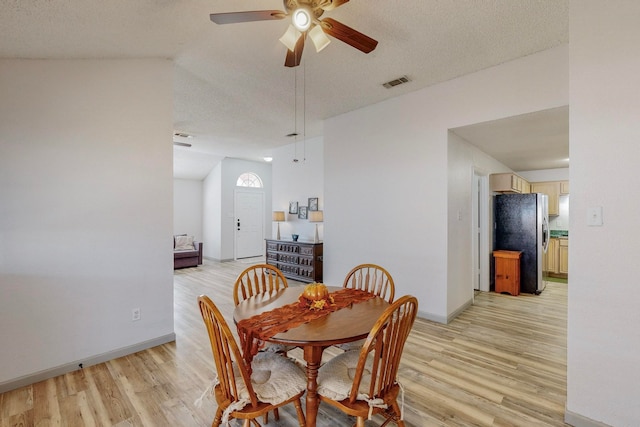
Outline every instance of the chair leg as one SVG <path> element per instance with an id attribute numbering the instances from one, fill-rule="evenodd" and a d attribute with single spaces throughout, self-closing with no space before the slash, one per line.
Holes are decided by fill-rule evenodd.
<path id="1" fill-rule="evenodd" d="M 278 408 L 275 408 L 274 411 L 274 417 L 275 421 L 279 421 L 279 415 Z"/>
<path id="2" fill-rule="evenodd" d="M 223 412 L 222 408 L 218 407 L 215 417 L 212 424 L 212 427 L 218 427 L 220 426 L 223 413 Z"/>
<path id="3" fill-rule="evenodd" d="M 356 427 L 365 427 L 365 419 L 366 418 L 358 416 L 356 422 Z"/>
<path id="4" fill-rule="evenodd" d="M 246 419 L 245 419 L 243 423 L 243 427 L 251 427 L 251 424 L 252 420 L 248 418 Z"/>
<path id="5" fill-rule="evenodd" d="M 297 414 L 300 427 L 304 427 L 306 426 L 306 422 L 304 412 L 303 412 L 300 399 L 298 399 L 293 402 L 296 409 Z"/>
<path id="6" fill-rule="evenodd" d="M 391 405 L 395 416 L 394 415 L 394 420 L 395 420 L 398 427 L 405 427 L 404 421 L 403 421 L 401 417 L 402 415 L 401 410 L 396 400 L 395 402 L 395 399 Z"/>

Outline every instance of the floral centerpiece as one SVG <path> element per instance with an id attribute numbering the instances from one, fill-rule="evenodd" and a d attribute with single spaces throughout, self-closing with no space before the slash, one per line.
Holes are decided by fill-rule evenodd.
<path id="1" fill-rule="evenodd" d="M 308 308 L 314 310 L 321 310 L 335 304 L 333 297 L 330 294 L 325 284 L 315 282 L 305 286 L 304 290 L 299 297 L 299 306 L 303 308 Z"/>

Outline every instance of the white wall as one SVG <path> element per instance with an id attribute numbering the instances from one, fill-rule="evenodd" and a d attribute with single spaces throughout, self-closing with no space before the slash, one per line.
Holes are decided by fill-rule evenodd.
<path id="1" fill-rule="evenodd" d="M 199 180 L 174 179 L 173 184 L 173 234 L 187 234 L 195 237 L 195 240 L 201 242 L 203 237 L 202 226 L 203 204 L 203 182 Z"/>
<path id="2" fill-rule="evenodd" d="M 485 205 L 487 209 L 484 216 L 486 233 L 486 258 L 479 260 L 484 265 L 486 290 L 488 290 L 492 242 L 492 217 L 493 198 L 488 190 L 488 176 L 493 173 L 512 172 L 509 168 L 475 147 L 453 132 L 449 132 L 448 143 L 448 229 L 448 244 L 458 249 L 456 255 L 448 257 L 449 286 L 447 288 L 447 321 L 473 302 L 474 271 L 472 267 L 474 263 L 473 245 L 470 239 L 473 233 L 473 182 L 474 172 L 485 177 L 487 187 Z"/>
<path id="3" fill-rule="evenodd" d="M 221 208 L 222 200 L 222 163 L 218 163 L 207 176 L 203 182 L 203 256 L 209 259 L 218 260 L 222 260 L 222 212 Z"/>
<path id="4" fill-rule="evenodd" d="M 562 106 L 568 104 L 568 46 L 562 46 L 402 96 L 327 120 L 325 124 L 325 282 L 339 283 L 350 268 L 360 262 L 372 262 L 386 266 L 394 277 L 399 294 L 413 294 L 419 298 L 421 316 L 446 322 L 456 305 L 468 295 L 468 283 L 451 279 L 453 269 L 470 269 L 466 262 L 468 255 L 462 255 L 463 263 L 448 263 L 462 254 L 468 254 L 471 249 L 470 240 L 449 241 L 450 227 L 467 227 L 452 219 L 448 209 L 450 193 L 446 180 L 448 176 L 448 130 L 457 127 Z"/>
<path id="5" fill-rule="evenodd" d="M 565 180 L 569 180 L 570 174 L 570 168 L 557 168 L 555 169 L 547 169 L 531 171 L 521 171 L 516 173 L 529 182 L 561 181 Z"/>
<path id="6" fill-rule="evenodd" d="M 0 347 L 0 390 L 19 385 L 20 380 L 64 368 L 68 370 L 100 357 L 173 339 L 172 220 L 172 65 L 169 60 L 0 60 L 0 262 L 0 321 L 3 343 Z M 142 320 L 132 323 L 132 308 L 141 308 Z"/>
<path id="7" fill-rule="evenodd" d="M 571 226 L 569 261 L 571 284 L 569 290 L 567 411 L 571 423 L 586 418 L 619 427 L 640 426 L 640 365 L 637 358 L 640 353 L 640 317 L 638 283 L 640 267 L 636 257 L 640 251 L 640 201 L 636 196 L 640 183 L 640 176 L 637 172 L 640 153 L 640 59 L 638 53 L 640 2 L 584 0 L 570 3 L 570 70 L 571 86 L 570 90 Z M 603 206 L 604 226 L 598 227 L 587 226 L 587 208 Z"/>
<path id="8" fill-rule="evenodd" d="M 324 210 L 325 206 L 324 193 L 324 164 L 323 143 L 321 138 L 306 140 L 306 161 L 294 163 L 295 143 L 275 149 L 273 153 L 273 195 L 272 210 L 285 210 L 286 221 L 280 224 L 281 239 L 291 239 L 291 234 L 299 234 L 299 241 L 308 240 L 313 240 L 315 235 L 315 223 L 309 223 L 308 220 L 298 219 L 297 215 L 289 214 L 289 202 L 296 201 L 302 206 L 308 206 L 308 198 L 319 197 L 319 210 Z M 323 241 L 324 231 L 324 223 L 318 223 L 319 238 Z M 277 224 L 273 223 L 270 228 L 271 236 L 275 237 Z M 302 158 L 302 142 L 298 142 L 298 157 Z"/>
<path id="9" fill-rule="evenodd" d="M 203 232 L 204 236 L 203 247 L 203 256 L 220 261 L 232 260 L 235 256 L 235 214 L 234 210 L 236 183 L 240 175 L 246 172 L 252 172 L 259 176 L 263 183 L 263 189 L 255 189 L 264 193 L 265 197 L 265 238 L 270 234 L 268 226 L 271 222 L 272 172 L 271 163 L 249 161 L 230 158 L 226 158 L 210 172 L 204 181 L 203 188 Z"/>

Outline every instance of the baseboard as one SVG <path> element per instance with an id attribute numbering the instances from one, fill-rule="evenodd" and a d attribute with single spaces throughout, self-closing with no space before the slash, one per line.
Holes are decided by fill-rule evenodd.
<path id="1" fill-rule="evenodd" d="M 578 414 L 572 412 L 565 409 L 565 416 L 564 421 L 568 424 L 575 427 L 611 427 L 610 425 L 597 421 L 588 418 Z"/>
<path id="2" fill-rule="evenodd" d="M 418 317 L 435 322 L 445 324 L 449 323 L 455 318 L 463 312 L 472 305 L 472 300 L 469 300 L 455 311 L 451 313 L 447 316 L 435 315 L 435 314 L 422 311 L 418 310 Z"/>
<path id="3" fill-rule="evenodd" d="M 229 259 L 222 259 L 205 256 L 203 256 L 203 259 L 205 259 L 209 261 L 223 263 L 223 262 L 227 262 L 234 261 L 234 259 L 233 258 Z"/>
<path id="4" fill-rule="evenodd" d="M 468 308 L 473 305 L 473 301 L 474 300 L 470 299 L 456 310 L 448 315 L 447 321 L 447 325 L 449 323 L 463 312 Z"/>
<path id="5" fill-rule="evenodd" d="M 44 380 L 68 373 L 79 369 L 80 363 L 84 368 L 141 351 L 170 342 L 175 341 L 176 337 L 175 333 L 171 333 L 151 340 L 146 341 L 130 346 L 125 347 L 108 352 L 72 362 L 49 369 L 30 374 L 1 383 L 0 384 L 0 393 L 2 393 L 39 382 Z"/>

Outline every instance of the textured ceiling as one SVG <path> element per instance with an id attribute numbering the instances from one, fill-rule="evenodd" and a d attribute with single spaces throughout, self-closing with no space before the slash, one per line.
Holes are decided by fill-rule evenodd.
<path id="1" fill-rule="evenodd" d="M 275 147 L 293 142 L 286 135 L 295 130 L 309 137 L 321 135 L 323 119 L 568 42 L 568 0 L 407 0 L 400 2 L 385 0 L 353 0 L 325 14 L 379 41 L 378 48 L 367 55 L 335 39 L 319 54 L 307 43 L 301 67 L 291 69 L 283 66 L 286 49 L 278 40 L 288 26 L 287 20 L 218 25 L 209 20 L 209 13 L 284 8 L 281 0 L 225 0 L 215 1 L 183 0 L 50 0 L 46 1 L 0 0 L 0 58 L 111 58 L 164 57 L 173 59 L 175 64 L 175 83 L 174 128 L 193 135 L 191 148 L 176 148 L 175 177 L 201 178 L 211 166 L 226 156 L 259 160 Z M 391 89 L 383 88 L 382 83 L 405 75 L 411 82 Z M 297 82 L 298 88 L 296 101 L 294 86 Z"/>

